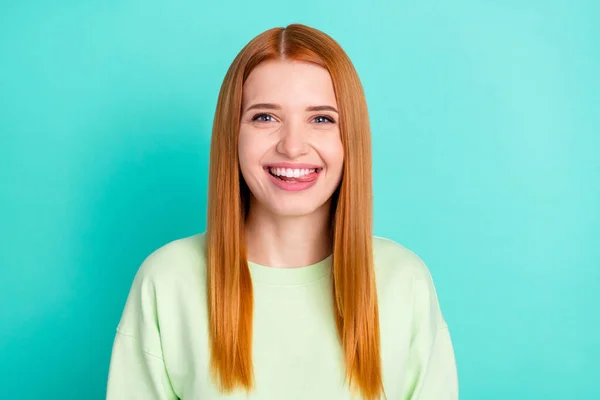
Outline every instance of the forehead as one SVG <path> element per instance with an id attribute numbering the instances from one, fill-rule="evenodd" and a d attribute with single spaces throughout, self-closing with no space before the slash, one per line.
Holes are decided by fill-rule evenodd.
<path id="1" fill-rule="evenodd" d="M 311 63 L 294 61 L 264 61 L 251 72 L 243 86 L 243 102 L 246 106 L 250 103 L 276 103 L 286 106 L 324 105 L 324 104 L 336 106 L 335 92 L 329 72 L 324 68 Z"/>

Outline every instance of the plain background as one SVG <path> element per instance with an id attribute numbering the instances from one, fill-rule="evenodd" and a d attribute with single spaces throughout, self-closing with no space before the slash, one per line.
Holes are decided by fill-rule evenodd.
<path id="1" fill-rule="evenodd" d="M 374 148 L 375 233 L 398 241 L 420 255 L 430 267 L 453 338 L 458 365 L 462 399 L 600 399 L 600 117 L 600 4 L 596 1 L 468 1 L 278 1 L 40 1 L 2 2 L 0 19 L 0 399 L 103 399 L 114 331 L 132 280 L 141 261 L 153 250 L 171 240 L 205 230 L 208 151 L 213 114 L 220 85 L 231 60 L 251 38 L 269 28 L 299 21 L 325 31 L 341 43 L 355 64 L 365 87 L 371 117 Z"/>

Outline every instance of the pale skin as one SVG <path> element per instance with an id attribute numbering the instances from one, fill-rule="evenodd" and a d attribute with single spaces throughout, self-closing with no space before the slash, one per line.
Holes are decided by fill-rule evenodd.
<path id="1" fill-rule="evenodd" d="M 243 176 L 251 191 L 250 211 L 246 221 L 246 239 L 248 260 L 259 264 L 277 268 L 291 268 L 311 265 L 327 257 L 332 252 L 332 239 L 329 232 L 329 215 L 332 195 L 339 184 L 342 174 L 344 155 L 340 134 L 338 108 L 332 81 L 328 71 L 321 67 L 310 63 L 291 61 L 268 61 L 257 66 L 250 74 L 243 87 L 242 112 L 238 145 L 240 167 Z M 273 177 L 269 175 L 268 165 L 283 163 L 309 164 L 320 168 L 314 185 L 307 189 L 298 191 L 283 190 L 273 182 Z"/>

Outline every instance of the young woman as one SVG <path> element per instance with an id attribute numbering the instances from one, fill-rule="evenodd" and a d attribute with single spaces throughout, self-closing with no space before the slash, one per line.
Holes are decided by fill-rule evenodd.
<path id="1" fill-rule="evenodd" d="M 115 338 L 108 383 L 107 399 L 324 399 L 456 399 L 458 395 L 455 360 L 447 325 L 442 315 L 428 269 L 416 255 L 395 242 L 372 236 L 372 199 L 370 129 L 364 93 L 356 71 L 341 47 L 324 32 L 296 24 L 266 31 L 245 46 L 227 72 L 218 99 L 211 146 L 207 232 L 171 242 L 154 252 L 144 261 L 134 281 Z"/>

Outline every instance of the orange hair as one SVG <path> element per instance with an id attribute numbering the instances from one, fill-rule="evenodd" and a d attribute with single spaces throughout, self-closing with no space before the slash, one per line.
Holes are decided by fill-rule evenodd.
<path id="1" fill-rule="evenodd" d="M 336 327 L 345 356 L 346 378 L 352 390 L 359 389 L 364 399 L 379 399 L 383 391 L 380 351 L 379 320 L 372 250 L 372 192 L 370 127 L 365 97 L 360 80 L 350 60 L 339 44 L 323 32 L 300 24 L 293 24 L 283 28 L 273 28 L 257 36 L 240 51 L 227 72 L 219 94 L 213 126 L 210 156 L 209 189 L 207 224 L 207 253 L 208 299 L 212 372 L 222 391 L 229 392 L 240 386 L 248 391 L 253 388 L 252 342 L 253 288 L 246 257 L 244 223 L 249 205 L 249 190 L 244 181 L 238 166 L 238 138 L 241 113 L 243 84 L 252 70 L 264 60 L 294 60 L 313 63 L 329 70 L 338 103 L 341 139 L 345 155 L 342 179 L 332 201 L 331 226 L 333 234 L 333 290 Z"/>

